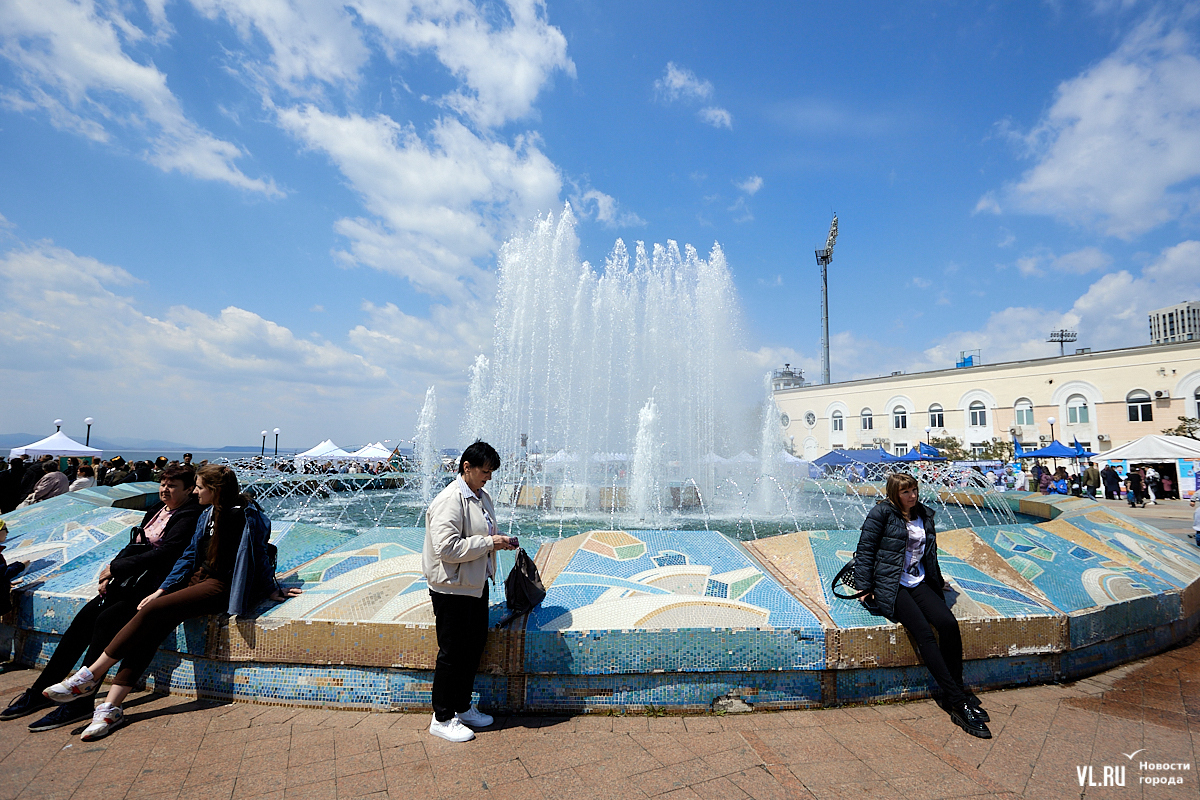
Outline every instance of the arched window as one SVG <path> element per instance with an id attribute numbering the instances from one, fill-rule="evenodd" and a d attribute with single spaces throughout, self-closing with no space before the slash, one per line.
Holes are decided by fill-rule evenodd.
<path id="1" fill-rule="evenodd" d="M 1152 404 L 1150 394 L 1143 390 L 1134 390 L 1127 395 L 1128 420 L 1132 422 L 1144 422 L 1153 420 Z"/>
<path id="2" fill-rule="evenodd" d="M 1197 388 L 1194 394 L 1195 414 L 1192 416 L 1200 417 L 1200 388 Z"/>
<path id="3" fill-rule="evenodd" d="M 844 430 L 844 418 L 841 411 L 834 411 L 831 416 L 832 426 L 832 430 L 836 432 L 840 432 Z"/>
<path id="4" fill-rule="evenodd" d="M 987 423 L 987 413 L 984 403 L 980 401 L 973 401 L 969 406 L 969 411 L 970 425 L 973 427 L 984 427 Z"/>
<path id="5" fill-rule="evenodd" d="M 1031 401 L 1025 398 L 1021 398 L 1014 404 L 1015 414 L 1015 425 L 1034 425 L 1033 405 Z"/>
<path id="6" fill-rule="evenodd" d="M 905 407 L 897 405 L 893 410 L 893 429 L 906 429 L 907 425 L 907 413 Z"/>
<path id="7" fill-rule="evenodd" d="M 870 409 L 863 409 L 861 412 L 861 426 L 862 430 L 873 430 L 873 416 Z"/>
<path id="8" fill-rule="evenodd" d="M 945 428 L 944 417 L 944 411 L 942 405 L 934 403 L 929 408 L 929 426 L 935 428 Z"/>
<path id="9" fill-rule="evenodd" d="M 1085 424 L 1089 422 L 1089 411 L 1086 398 L 1081 395 L 1072 395 L 1067 401 L 1067 420 L 1068 424 Z"/>

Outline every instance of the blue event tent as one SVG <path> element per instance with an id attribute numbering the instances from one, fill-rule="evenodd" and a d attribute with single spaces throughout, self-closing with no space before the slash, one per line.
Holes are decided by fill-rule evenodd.
<path id="1" fill-rule="evenodd" d="M 1051 444 L 1037 450 L 1030 451 L 1026 451 L 1020 454 L 1017 458 L 1073 458 L 1086 457 L 1090 454 L 1085 451 L 1080 452 L 1073 447 L 1069 447 L 1055 440 Z"/>

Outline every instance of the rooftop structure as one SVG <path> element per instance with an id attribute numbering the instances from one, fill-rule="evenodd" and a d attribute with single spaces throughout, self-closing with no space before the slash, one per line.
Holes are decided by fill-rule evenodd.
<path id="1" fill-rule="evenodd" d="M 1181 303 L 1149 312 L 1149 324 L 1151 340 L 1156 344 L 1200 340 L 1200 302 L 1193 301 Z"/>

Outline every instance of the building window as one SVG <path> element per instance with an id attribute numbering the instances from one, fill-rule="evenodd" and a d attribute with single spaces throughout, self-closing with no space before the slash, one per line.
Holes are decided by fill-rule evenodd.
<path id="1" fill-rule="evenodd" d="M 1034 425 L 1033 404 L 1028 399 L 1022 398 L 1015 403 L 1015 425 Z"/>
<path id="2" fill-rule="evenodd" d="M 939 404 L 934 404 L 929 407 L 929 425 L 934 428 L 945 428 L 943 407 Z"/>
<path id="3" fill-rule="evenodd" d="M 1089 422 L 1089 411 L 1086 399 L 1080 395 L 1072 395 L 1067 402 L 1067 420 L 1068 424 L 1085 424 Z"/>
<path id="4" fill-rule="evenodd" d="M 873 416 L 870 409 L 863 409 L 861 413 L 861 426 L 862 430 L 873 430 Z"/>
<path id="5" fill-rule="evenodd" d="M 1152 404 L 1150 396 L 1147 391 L 1139 390 L 1135 390 L 1127 395 L 1128 420 L 1132 422 L 1145 422 L 1153 420 Z"/>
<path id="6" fill-rule="evenodd" d="M 976 442 L 972 442 L 970 446 L 971 454 L 977 459 L 982 458 L 983 454 L 987 447 L 986 443 Z"/>
<path id="7" fill-rule="evenodd" d="M 896 406 L 893 411 L 893 429 L 907 429 L 907 414 L 906 409 L 902 406 Z"/>
<path id="8" fill-rule="evenodd" d="M 893 444 L 893 455 L 898 456 L 902 456 L 908 453 L 909 446 L 905 443 L 898 442 Z"/>
<path id="9" fill-rule="evenodd" d="M 984 404 L 980 401 L 973 401 L 969 407 L 970 426 L 975 427 L 983 427 L 987 425 L 987 413 Z"/>
<path id="10" fill-rule="evenodd" d="M 844 418 L 842 412 L 838 411 L 834 411 L 832 414 L 832 430 L 835 432 L 842 432 L 844 429 Z"/>
<path id="11" fill-rule="evenodd" d="M 1197 388 L 1194 394 L 1195 412 L 1194 416 L 1200 417 L 1200 388 Z"/>

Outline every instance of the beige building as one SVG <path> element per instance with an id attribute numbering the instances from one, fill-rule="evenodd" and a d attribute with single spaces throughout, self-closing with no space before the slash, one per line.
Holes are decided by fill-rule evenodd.
<path id="1" fill-rule="evenodd" d="M 930 437 L 957 437 L 976 452 L 995 438 L 1009 440 L 1014 433 L 1021 444 L 1036 447 L 1051 440 L 1051 418 L 1055 419 L 1053 437 L 1068 445 L 1076 438 L 1084 448 L 1099 452 L 1178 424 L 1178 416 L 1200 417 L 1200 341 L 1149 345 L 1115 350 L 891 376 L 822 385 L 795 386 L 796 381 L 776 381 L 774 397 L 784 417 L 785 431 L 795 454 L 811 460 L 835 448 L 881 447 L 898 455 Z"/>

